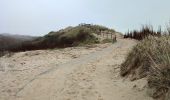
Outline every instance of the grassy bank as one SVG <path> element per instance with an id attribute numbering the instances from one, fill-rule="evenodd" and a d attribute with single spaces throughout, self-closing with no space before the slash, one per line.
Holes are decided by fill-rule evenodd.
<path id="1" fill-rule="evenodd" d="M 158 37 L 148 36 L 150 37 L 146 38 L 136 45 L 133 49 L 129 54 L 126 59 L 126 61 L 122 64 L 121 69 L 121 75 L 124 76 L 128 76 L 132 79 L 131 80 L 141 79 L 139 78 L 147 77 L 148 79 L 148 87 L 153 90 L 152 93 L 150 93 L 153 98 L 165 98 L 170 88 L 170 36 L 164 36 Z"/>

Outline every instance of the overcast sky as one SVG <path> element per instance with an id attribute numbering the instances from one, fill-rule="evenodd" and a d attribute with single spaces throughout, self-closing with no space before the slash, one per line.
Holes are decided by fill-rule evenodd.
<path id="1" fill-rule="evenodd" d="M 159 25 L 165 26 L 165 25 L 170 19 L 170 0 L 0 0 L 0 33 L 11 33 L 15 34 L 34 35 L 42 35 L 46 34 L 51 31 L 56 31 L 62 28 L 69 26 L 74 26 L 80 23 L 90 23 L 103 25 L 108 27 L 113 28 L 121 32 L 125 32 L 129 29 L 131 30 L 135 28 L 139 28 L 143 24 L 151 24 L 156 27 Z"/>

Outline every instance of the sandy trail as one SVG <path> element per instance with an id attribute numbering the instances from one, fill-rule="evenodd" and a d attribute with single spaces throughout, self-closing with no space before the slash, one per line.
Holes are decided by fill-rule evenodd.
<path id="1" fill-rule="evenodd" d="M 128 79 L 124 79 L 119 76 L 119 74 L 120 64 L 124 61 L 125 57 L 130 49 L 136 44 L 133 40 L 127 40 L 120 39 L 118 42 L 100 51 L 97 51 L 89 55 L 74 59 L 66 63 L 61 64 L 54 68 L 48 70 L 40 74 L 35 77 L 30 81 L 22 88 L 17 92 L 15 100 L 152 100 L 146 93 L 145 84 L 146 86 L 146 80 L 144 79 L 139 80 L 134 82 L 130 82 Z"/>
<path id="2" fill-rule="evenodd" d="M 118 39 L 117 43 L 113 44 L 100 44 L 95 47 L 91 48 L 82 47 L 78 48 L 69 48 L 58 50 L 48 50 L 32 51 L 17 53 L 10 57 L 4 57 L 0 58 L 1 65 L 2 63 L 6 71 L 0 71 L 0 100 L 153 100 L 147 95 L 146 84 L 146 79 L 142 79 L 137 81 L 132 82 L 127 79 L 122 78 L 119 74 L 120 70 L 120 64 L 124 61 L 127 54 L 132 48 L 136 43 L 134 40 L 122 39 Z"/>
<path id="3" fill-rule="evenodd" d="M 49 71 L 50 70 L 54 69 L 62 64 L 66 63 L 77 58 L 79 58 L 83 56 L 88 55 L 97 51 L 99 51 L 107 47 L 112 44 L 95 44 L 97 45 L 82 47 L 72 47 L 63 49 L 43 50 L 29 51 L 16 53 L 10 56 L 7 56 L 9 55 L 0 58 L 0 100 L 15 100 L 17 92 L 21 91 L 24 87 L 32 81 L 38 76 Z"/>

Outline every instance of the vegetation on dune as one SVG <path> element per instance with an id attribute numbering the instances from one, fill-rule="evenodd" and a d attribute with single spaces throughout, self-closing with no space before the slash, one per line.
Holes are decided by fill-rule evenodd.
<path id="1" fill-rule="evenodd" d="M 130 77 L 131 80 L 134 80 L 142 78 L 147 77 L 149 90 L 153 90 L 150 93 L 153 98 L 158 98 L 162 100 L 167 100 L 165 99 L 169 97 L 166 95 L 170 95 L 170 36 L 168 35 L 161 35 L 161 33 L 156 32 L 149 30 L 151 29 L 143 28 L 143 30 L 139 32 L 135 32 L 136 35 L 132 35 L 132 38 L 134 38 L 138 40 L 141 40 L 132 50 L 128 55 L 125 61 L 121 66 L 121 73 L 120 71 L 121 76 L 126 76 Z M 146 31 L 147 29 L 147 33 Z"/>
<path id="2" fill-rule="evenodd" d="M 160 26 L 158 30 L 159 31 L 154 31 L 152 26 L 147 25 L 145 26 L 144 26 L 140 29 L 142 30 L 137 31 L 139 30 L 129 31 L 126 33 L 125 32 L 124 38 L 130 38 L 138 40 L 142 40 L 147 37 L 151 35 L 152 36 L 161 36 L 162 31 Z"/>
<path id="3" fill-rule="evenodd" d="M 10 48 L 14 48 L 17 47 L 23 43 L 21 42 L 32 40 L 37 37 L 26 36 L 20 35 L 3 34 L 0 34 L 0 51 L 4 51 Z"/>
<path id="4" fill-rule="evenodd" d="M 89 44 L 93 44 L 98 43 L 100 42 L 98 38 L 96 36 L 101 34 L 103 31 L 107 33 L 108 32 L 115 33 L 115 30 L 107 28 L 103 26 L 87 24 L 81 24 L 75 27 L 68 27 L 64 29 L 60 30 L 56 32 L 53 31 L 46 35 L 42 37 L 39 37 L 35 39 L 30 41 L 22 42 L 22 44 L 15 46 L 14 44 L 14 47 L 10 47 L 6 50 L 15 52 L 18 51 L 37 50 L 44 49 L 61 48 L 67 47 L 84 45 Z"/>
<path id="5" fill-rule="evenodd" d="M 54 33 L 56 32 L 54 32 L 51 34 L 46 35 L 43 39 L 42 37 L 43 41 L 43 44 L 46 44 L 48 47 L 49 43 L 51 47 L 61 47 L 76 46 L 80 44 L 85 44 L 98 43 L 98 40 L 92 33 L 96 31 L 92 31 L 92 30 L 85 27 L 83 27 L 79 26 L 81 27 L 76 27 L 66 32 L 63 31 L 59 32 Z"/>
<path id="6" fill-rule="evenodd" d="M 21 35 L 15 35 L 9 34 L 5 33 L 7 34 L 0 34 L 0 57 L 6 54 L 9 54 L 8 50 L 19 48 L 20 48 L 23 42 L 35 40 L 34 39 L 38 37 L 27 36 Z"/>

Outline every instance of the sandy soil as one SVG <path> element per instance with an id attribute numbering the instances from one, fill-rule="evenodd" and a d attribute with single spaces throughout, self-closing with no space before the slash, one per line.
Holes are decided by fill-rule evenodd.
<path id="1" fill-rule="evenodd" d="M 0 58 L 1 66 L 5 66 L 3 71 L 0 72 L 0 100 L 153 100 L 146 94 L 146 79 L 142 79 L 134 82 L 132 82 L 119 76 L 120 64 L 124 61 L 125 57 L 130 49 L 137 43 L 132 40 L 127 40 L 119 39 L 117 43 L 113 44 L 102 44 L 92 48 L 83 47 L 75 48 L 70 48 L 58 50 L 33 51 L 17 53 L 10 57 L 6 57 Z"/>
<path id="2" fill-rule="evenodd" d="M 111 44 L 98 44 L 100 45 L 96 45 L 89 47 L 73 47 L 64 49 L 48 50 L 43 50 L 31 51 L 16 53 L 11 56 L 12 57 L 7 56 L 1 57 L 0 60 L 0 100 L 8 100 L 12 97 L 15 97 L 16 93 L 26 84 L 35 77 L 40 74 L 48 70 L 55 68 L 60 64 L 68 62 L 71 60 L 78 58 L 82 56 L 90 54 L 96 51 L 98 51 L 110 45 Z"/>

